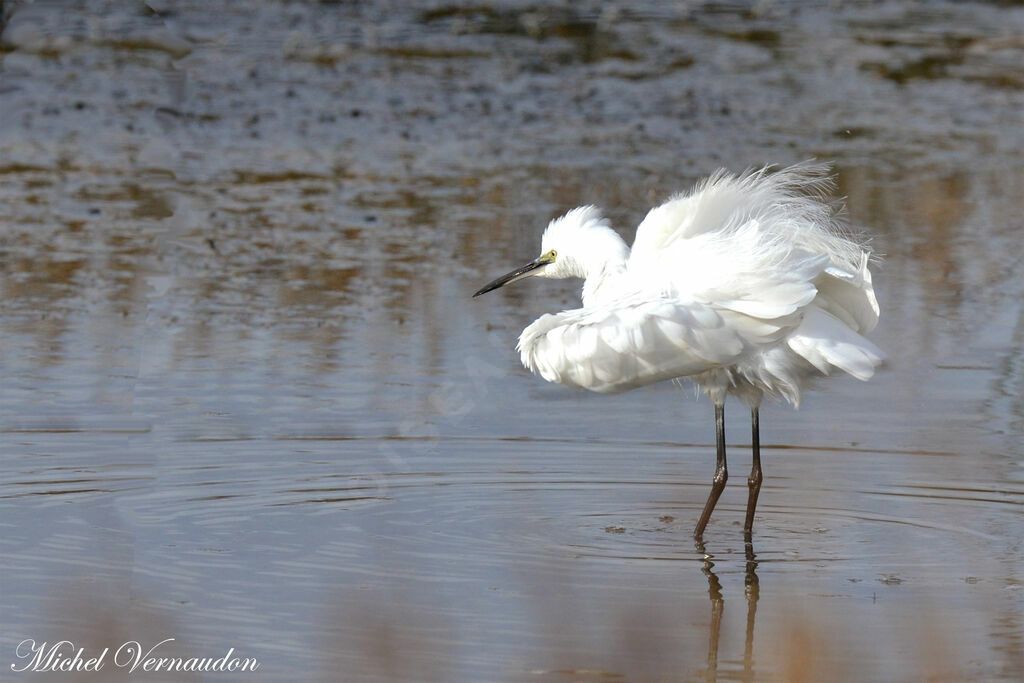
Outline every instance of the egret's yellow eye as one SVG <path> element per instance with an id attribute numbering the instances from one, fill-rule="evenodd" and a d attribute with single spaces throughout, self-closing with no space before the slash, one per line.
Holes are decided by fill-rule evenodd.
<path id="1" fill-rule="evenodd" d="M 557 255 L 557 254 L 556 250 L 550 250 L 547 255 L 548 259 L 549 257 L 551 261 L 554 261 Z"/>

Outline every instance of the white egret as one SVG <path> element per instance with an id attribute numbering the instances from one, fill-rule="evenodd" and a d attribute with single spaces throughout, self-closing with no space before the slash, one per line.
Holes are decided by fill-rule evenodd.
<path id="1" fill-rule="evenodd" d="M 833 185 L 826 166 L 804 163 L 770 174 L 768 167 L 736 176 L 720 170 L 685 193 L 651 210 L 638 227 L 632 250 L 594 206 L 579 207 L 552 221 L 543 234 L 540 257 L 482 287 L 474 297 L 527 277 L 583 278 L 582 307 L 542 316 L 522 331 L 517 348 L 524 366 L 549 381 L 603 393 L 620 392 L 666 379 L 689 378 L 711 399 L 715 409 L 717 460 L 711 491 L 694 532 L 700 539 L 727 481 L 724 423 L 724 398 L 732 393 L 751 409 L 753 458 L 744 531 L 749 541 L 762 475 L 759 448 L 758 409 L 763 396 L 783 398 L 797 408 L 807 381 L 837 368 L 861 380 L 868 380 L 884 359 L 883 351 L 861 335 L 875 327 L 880 313 L 869 268 L 870 249 L 843 231 L 824 195 Z"/>

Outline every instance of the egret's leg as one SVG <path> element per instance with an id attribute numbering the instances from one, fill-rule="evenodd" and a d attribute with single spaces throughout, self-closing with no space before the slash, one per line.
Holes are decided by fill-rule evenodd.
<path id="1" fill-rule="evenodd" d="M 727 482 L 727 474 L 725 440 L 724 409 L 724 404 L 715 403 L 716 445 L 717 453 L 716 468 L 712 484 L 712 488 L 700 518 L 694 532 L 694 537 L 700 539 L 702 535 L 718 500 Z"/>
<path id="2" fill-rule="evenodd" d="M 760 459 L 759 436 L 759 419 L 758 408 L 754 407 L 751 412 L 752 428 L 752 469 L 748 481 L 749 492 L 744 529 L 744 536 L 747 543 L 751 540 L 754 515 L 760 488 L 763 477 Z"/>

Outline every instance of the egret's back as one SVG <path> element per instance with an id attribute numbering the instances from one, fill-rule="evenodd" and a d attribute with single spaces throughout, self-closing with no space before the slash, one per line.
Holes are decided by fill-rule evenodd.
<path id="1" fill-rule="evenodd" d="M 877 321 L 878 309 L 867 268 L 869 249 L 848 235 L 835 219 L 832 207 L 822 200 L 823 194 L 832 185 L 827 166 L 801 163 L 769 176 L 764 169 L 736 177 L 719 170 L 690 193 L 681 195 L 650 211 L 638 228 L 627 268 L 664 290 L 713 300 L 738 296 L 749 301 L 763 300 L 772 280 L 808 256 L 826 256 L 825 276 L 819 279 L 836 313 L 855 322 L 858 331 L 870 331 Z"/>
<path id="2" fill-rule="evenodd" d="M 700 183 L 690 193 L 682 193 L 650 211 L 638 227 L 632 250 L 630 267 L 643 267 L 659 261 L 668 253 L 668 248 L 679 240 L 710 233 L 730 235 L 754 219 L 761 224 L 763 233 L 791 246 L 800 247 L 812 253 L 829 253 L 841 264 L 852 268 L 858 261 L 864 247 L 848 237 L 834 218 L 832 207 L 821 199 L 833 185 L 827 165 L 806 163 L 794 165 L 769 175 L 766 168 L 736 176 L 721 169 Z"/>

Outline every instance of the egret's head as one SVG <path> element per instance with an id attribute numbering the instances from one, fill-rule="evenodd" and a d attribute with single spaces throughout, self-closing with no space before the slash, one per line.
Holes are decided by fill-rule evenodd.
<path id="1" fill-rule="evenodd" d="M 541 254 L 534 260 L 492 281 L 475 293 L 474 297 L 527 277 L 537 276 L 551 278 L 587 277 L 588 265 L 595 260 L 595 255 L 604 261 L 612 250 L 615 256 L 625 258 L 619 253 L 626 248 L 617 233 L 609 227 L 597 208 L 593 206 L 584 206 L 572 210 L 563 216 L 550 222 L 542 237 Z"/>

